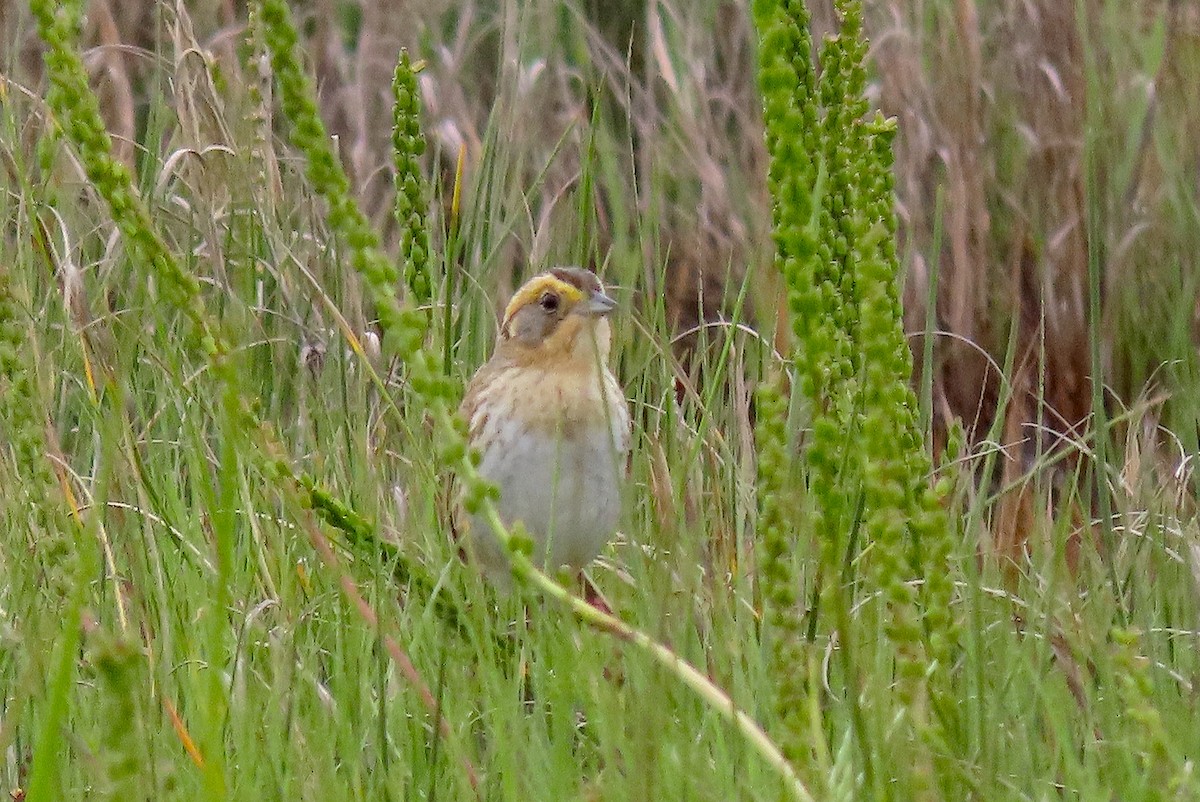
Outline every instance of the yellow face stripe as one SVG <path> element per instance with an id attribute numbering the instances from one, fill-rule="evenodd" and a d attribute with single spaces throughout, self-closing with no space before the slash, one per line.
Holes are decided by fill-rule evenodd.
<path id="1" fill-rule="evenodd" d="M 531 279 L 517 291 L 506 308 L 503 320 L 506 324 L 518 310 L 531 303 L 537 302 L 544 293 L 548 291 L 556 293 L 567 305 L 577 303 L 583 299 L 583 292 L 577 287 L 549 274 L 541 274 Z"/>

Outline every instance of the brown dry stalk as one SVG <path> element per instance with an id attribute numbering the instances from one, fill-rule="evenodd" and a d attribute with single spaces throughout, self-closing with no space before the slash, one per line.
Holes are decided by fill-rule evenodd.
<path id="1" fill-rule="evenodd" d="M 132 84 L 126 64 L 126 57 L 121 48 L 121 37 L 117 22 L 108 3 L 103 0 L 92 0 L 89 5 L 89 19 L 94 22 L 98 41 L 102 49 L 98 55 L 104 80 L 96 91 L 101 99 L 101 108 L 105 118 L 105 123 L 113 138 L 113 151 L 115 156 L 132 170 L 134 166 L 135 116 Z"/>
<path id="2" fill-rule="evenodd" d="M 347 93 L 347 113 L 354 126 L 350 157 L 351 171 L 364 213 L 379 227 L 391 224 L 392 177 L 390 172 L 392 115 L 393 100 L 391 86 L 397 54 L 403 47 L 412 47 L 415 41 L 412 31 L 411 18 L 401 3 L 365 2 L 362 7 L 363 16 L 353 82 Z"/>

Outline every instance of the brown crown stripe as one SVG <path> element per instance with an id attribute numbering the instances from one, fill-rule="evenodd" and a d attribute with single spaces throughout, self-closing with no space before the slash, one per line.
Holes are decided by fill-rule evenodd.
<path id="1" fill-rule="evenodd" d="M 554 277 L 579 289 L 591 292 L 600 291 L 601 285 L 595 274 L 590 271 L 577 267 L 560 267 L 548 271 Z"/>

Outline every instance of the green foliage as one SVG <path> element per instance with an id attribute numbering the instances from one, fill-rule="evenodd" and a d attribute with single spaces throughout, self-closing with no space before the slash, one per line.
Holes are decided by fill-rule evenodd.
<path id="1" fill-rule="evenodd" d="M 34 599 L 23 644 L 11 644 L 10 653 L 30 650 L 30 665 L 40 667 L 47 675 L 40 729 L 35 740 L 38 752 L 30 770 L 30 792 L 47 799 L 56 793 L 62 752 L 58 730 L 67 723 L 68 696 L 74 679 L 84 579 L 88 574 L 73 536 L 77 531 L 51 467 L 44 432 L 45 423 L 36 413 L 44 407 L 36 376 L 36 362 L 32 356 L 12 273 L 0 264 L 0 441 L 7 445 L 0 471 L 9 504 L 5 512 L 8 526 L 22 535 L 23 556 L 40 575 L 36 587 L 28 588 L 15 571 L 5 577 L 7 591 Z"/>
<path id="2" fill-rule="evenodd" d="M 36 0 L 30 4 L 47 47 L 45 59 L 50 80 L 47 101 L 67 139 L 74 145 L 89 180 L 108 206 L 112 220 L 120 230 L 135 259 L 144 261 L 153 273 L 162 279 L 165 301 L 185 314 L 201 351 L 222 365 L 227 348 L 217 340 L 207 321 L 196 277 L 185 270 L 156 232 L 147 208 L 137 196 L 129 170 L 112 155 L 112 143 L 101 116 L 98 100 L 88 87 L 87 72 L 77 46 L 82 5 L 78 2 L 53 3 L 48 0 Z"/>
<path id="3" fill-rule="evenodd" d="M 1195 796 L 1198 601 L 1194 559 L 1200 534 L 1190 500 L 1189 462 L 1139 443 L 1111 467 L 1117 549 L 1107 556 L 1128 597 L 1129 628 L 1112 629 L 1119 615 L 1088 533 L 1095 513 L 1033 494 L 1028 561 L 1011 576 L 975 553 L 1002 505 L 969 474 L 981 460 L 953 427 L 935 479 L 907 382 L 913 368 L 900 323 L 891 151 L 894 124 L 866 114 L 860 6 L 845 2 L 840 33 L 824 43 L 817 75 L 804 4 L 756 2 L 778 270 L 784 281 L 793 347 L 780 359 L 748 324 L 710 327 L 717 350 L 680 404 L 661 303 L 622 304 L 613 353 L 638 420 L 622 536 L 592 571 L 621 621 L 593 617 L 603 633 L 576 624 L 566 591 L 503 601 L 461 567 L 446 539 L 442 468 L 471 465 L 452 407 L 464 376 L 488 356 L 497 304 L 514 278 L 498 268 L 497 250 L 526 243 L 520 219 L 544 211 L 542 169 L 506 98 L 499 100 L 476 166 L 468 162 L 448 256 L 434 252 L 428 231 L 444 222 L 425 170 L 416 86 L 406 57 L 395 70 L 398 255 L 387 254 L 356 204 L 321 120 L 286 3 L 264 2 L 251 28 L 253 58 L 269 51 L 272 70 L 215 55 L 230 120 L 232 163 L 261 168 L 255 192 L 206 197 L 221 182 L 222 154 L 179 151 L 166 93 L 152 91 L 137 133 L 138 177 L 114 159 L 78 55 L 79 3 L 33 3 L 46 41 L 51 115 L 36 146 L 26 134 L 43 121 L 37 100 L 0 83 L 0 166 L 12 177 L 0 205 L 0 775 L 0 786 L 45 799 L 774 799 L 1187 799 Z M 641 291 L 664 267 L 644 260 L 679 189 L 652 164 L 626 198 L 628 140 L 603 111 L 589 117 L 581 180 L 561 191 L 570 224 L 547 217 L 550 254 L 601 252 L 610 286 Z M 551 27 L 537 12 L 516 19 L 514 64 L 540 64 L 549 47 L 572 51 L 571 78 L 606 87 L 611 63 L 590 61 L 570 4 Z M 687 64 L 670 21 L 652 53 L 657 67 Z M 378 317 L 393 364 L 363 357 L 361 337 Z M 1157 421 L 1135 408 L 1113 413 L 1113 431 L 1154 432 Z M 683 103 L 658 108 L 666 125 L 684 130 Z M 448 326 L 431 329 L 428 304 L 444 304 Z M 481 482 L 466 504 L 486 512 L 490 491 Z M 754 426 L 738 399 L 756 381 Z M 146 67 L 167 84 L 171 58 Z M 279 145 L 276 130 L 298 145 L 300 160 Z M 601 216 L 621 221 L 597 238 Z M 1170 315 L 1190 321 L 1190 300 Z"/>
<path id="4" fill-rule="evenodd" d="M 1113 668 L 1119 696 L 1133 729 L 1139 733 L 1133 738 L 1138 745 L 1135 754 L 1145 781 L 1144 798 L 1156 800 L 1191 799 L 1200 793 L 1200 783 L 1189 761 L 1180 755 L 1164 724 L 1162 715 L 1152 702 L 1156 695 L 1148 659 L 1138 653 L 1141 633 L 1135 630 L 1114 628 L 1111 634 Z"/>
<path id="5" fill-rule="evenodd" d="M 293 128 L 291 135 L 295 145 L 305 154 L 309 181 L 329 206 L 328 223 L 332 230 L 340 234 L 349 251 L 351 265 L 368 286 L 383 336 L 385 352 L 395 354 L 406 364 L 414 393 L 429 409 L 438 429 L 439 455 L 443 464 L 454 466 L 464 486 L 464 507 L 476 511 L 496 491 L 481 478 L 467 452 L 465 424 L 453 416 L 456 384 L 445 375 L 437 351 L 423 347 L 427 327 L 425 315 L 413 306 L 403 304 L 395 297 L 400 271 L 379 249 L 378 239 L 350 194 L 348 178 L 336 160 L 317 109 L 312 81 L 300 67 L 296 30 L 285 0 L 263 0 L 260 5 L 264 34 L 279 88 L 283 110 Z M 419 240 L 412 240 L 411 226 L 424 224 L 419 215 L 409 221 L 406 257 L 414 266 L 420 253 Z M 420 197 L 420 177 L 403 171 L 396 179 L 400 187 L 416 187 L 412 201 Z M 406 148 L 416 154 L 412 135 L 405 137 Z M 415 295 L 427 284 L 428 276 L 416 284 Z M 416 167 L 415 161 L 403 161 L 407 172 Z M 411 113 L 405 119 L 416 119 Z"/>
<path id="6" fill-rule="evenodd" d="M 401 277 L 398 268 L 379 249 L 377 236 L 351 196 L 349 181 L 337 160 L 317 108 L 311 79 L 301 66 L 296 32 L 287 3 L 282 0 L 266 0 L 259 5 L 265 42 L 278 86 L 283 113 L 292 129 L 290 135 L 295 146 L 305 154 L 308 177 L 313 187 L 324 199 L 328 207 L 328 222 L 331 229 L 340 234 L 348 251 L 351 265 L 363 278 L 370 291 L 384 336 L 385 353 L 398 355 L 409 365 L 416 392 L 440 398 L 453 390 L 441 382 L 422 345 L 425 329 L 424 318 L 414 309 L 406 309 L 395 298 L 396 287 Z"/>
<path id="7" fill-rule="evenodd" d="M 436 426 L 436 454 L 440 465 L 452 467 L 463 489 L 460 503 L 468 513 L 488 515 L 491 528 L 502 539 L 516 577 L 569 607 L 578 618 L 644 650 L 737 726 L 781 776 L 796 799 L 808 799 L 807 790 L 758 726 L 710 681 L 648 635 L 570 595 L 534 567 L 530 559 L 532 543 L 518 521 L 512 533 L 507 530 L 492 504 L 499 491 L 478 473 L 478 457 L 468 449 L 466 423 L 451 406 L 456 383 L 441 374 L 437 358 L 421 346 L 420 312 L 400 304 L 394 293 L 396 278 L 378 249 L 378 243 L 348 190 L 348 181 L 334 159 L 317 112 L 309 79 L 296 67 L 296 34 L 287 6 L 280 0 L 261 0 L 263 32 L 280 83 L 283 105 L 295 125 L 294 140 L 307 157 L 309 180 L 330 206 L 329 225 L 344 237 L 350 248 L 352 265 L 370 288 L 386 343 L 394 337 L 399 356 L 407 366 L 415 399 L 427 408 Z M 405 158 L 397 180 L 400 186 L 420 186 L 420 176 L 407 174 L 417 166 Z M 404 256 L 410 260 L 421 256 L 410 237 L 404 240 Z M 319 502 L 319 508 L 329 512 L 331 506 Z M 403 144 L 411 149 L 408 136 Z"/>
<path id="8" fill-rule="evenodd" d="M 103 708 L 98 714 L 103 727 L 98 740 L 91 745 L 99 769 L 96 781 L 97 799 L 124 800 L 137 797 L 142 786 L 142 746 L 145 737 L 140 724 L 136 695 L 143 680 L 141 674 L 143 662 L 134 644 L 97 633 L 89 653 L 89 662 L 100 690 Z"/>

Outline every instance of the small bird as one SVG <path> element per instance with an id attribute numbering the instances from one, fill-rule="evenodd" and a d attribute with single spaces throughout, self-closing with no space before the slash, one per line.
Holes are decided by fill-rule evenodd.
<path id="1" fill-rule="evenodd" d="M 590 564 L 615 533 L 621 509 L 621 482 L 631 436 L 631 421 L 625 395 L 607 364 L 611 337 L 608 315 L 617 307 L 593 272 L 577 267 L 558 267 L 533 277 L 514 294 L 505 311 L 495 352 L 469 383 L 459 412 L 468 423 L 468 440 L 480 453 L 479 473 L 500 488 L 497 510 L 506 527 L 521 523 L 534 542 L 533 563 L 554 573 L 564 566 L 577 573 Z M 471 515 L 466 538 L 467 551 L 497 585 L 507 588 L 510 575 L 508 556 L 486 520 Z"/>

